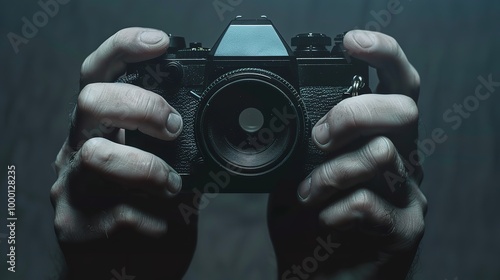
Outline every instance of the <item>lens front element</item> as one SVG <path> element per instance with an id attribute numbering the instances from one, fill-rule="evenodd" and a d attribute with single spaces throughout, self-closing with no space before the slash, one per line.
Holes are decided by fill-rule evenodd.
<path id="1" fill-rule="evenodd" d="M 264 117 L 263 115 L 258 109 L 250 107 L 250 108 L 245 109 L 240 113 L 239 118 L 239 123 L 241 128 L 245 131 L 249 133 L 254 133 L 259 131 L 262 127 L 264 123 Z"/>

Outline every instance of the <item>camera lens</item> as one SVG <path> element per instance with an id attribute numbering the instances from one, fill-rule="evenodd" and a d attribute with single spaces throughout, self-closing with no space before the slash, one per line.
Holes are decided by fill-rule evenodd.
<path id="1" fill-rule="evenodd" d="M 205 158 L 221 167 L 239 175 L 251 176 L 265 174 L 283 165 L 294 153 L 304 137 L 305 123 L 304 118 L 303 105 L 295 89 L 285 80 L 269 71 L 258 69 L 241 69 L 226 74 L 219 78 L 209 86 L 203 95 L 195 124 L 197 143 Z"/>

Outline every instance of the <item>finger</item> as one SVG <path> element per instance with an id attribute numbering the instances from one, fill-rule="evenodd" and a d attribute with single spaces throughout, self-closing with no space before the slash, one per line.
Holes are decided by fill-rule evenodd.
<path id="1" fill-rule="evenodd" d="M 321 223 L 331 229 L 342 231 L 356 230 L 373 236 L 384 237 L 389 241 L 389 244 L 385 243 L 385 249 L 389 251 L 413 248 L 414 244 L 418 243 L 422 237 L 424 232 L 424 212 L 420 204 L 416 202 L 409 205 L 409 207 L 402 209 L 395 207 L 373 192 L 367 189 L 360 189 L 352 194 L 331 204 L 320 213 L 319 218 Z"/>
<path id="2" fill-rule="evenodd" d="M 116 128 L 122 128 L 132 130 L 138 129 L 142 132 L 154 137 L 165 140 L 171 140 L 176 138 L 182 130 L 183 123 L 180 114 L 172 107 L 159 95 L 136 86 L 118 83 L 114 84 L 100 83 L 95 83 L 86 86 L 80 93 L 73 116 L 72 127 L 70 131 L 70 145 L 77 150 L 87 139 L 97 135 L 108 138 L 116 133 Z"/>
<path id="3" fill-rule="evenodd" d="M 110 211 L 105 211 L 101 216 L 97 218 L 97 227 L 101 232 L 103 231 L 107 233 L 115 233 L 116 231 L 130 229 L 150 235 L 159 235 L 165 233 L 167 229 L 167 225 L 166 221 L 159 219 L 132 207 L 127 205 L 118 205 Z"/>
<path id="4" fill-rule="evenodd" d="M 182 186 L 182 179 L 175 171 L 162 160 L 156 156 L 133 147 L 119 144 L 110 141 L 103 138 L 92 138 L 86 142 L 76 154 L 72 163 L 72 172 L 77 175 L 70 178 L 77 181 L 94 174 L 99 175 L 115 185 L 151 194 L 171 197 L 178 193 Z M 70 181 L 70 186 L 82 185 L 77 182 L 73 185 Z"/>
<path id="5" fill-rule="evenodd" d="M 166 52 L 169 45 L 169 37 L 163 32 L 155 29 L 137 28 L 127 28 L 119 31 L 101 44 L 99 48 L 87 57 L 83 63 L 81 69 L 81 88 L 90 83 L 99 82 L 108 82 L 113 81 L 118 77 L 125 72 L 127 63 L 134 63 L 151 59 L 157 57 Z"/>
<path id="6" fill-rule="evenodd" d="M 392 142 L 387 137 L 376 137 L 360 148 L 354 151 L 346 153 L 330 160 L 317 167 L 299 186 L 298 191 L 299 198 L 303 203 L 311 205 L 319 204 L 327 200 L 335 194 L 351 188 L 361 183 L 367 182 L 383 172 L 389 171 L 402 177 L 407 178 L 404 164 Z"/>
<path id="7" fill-rule="evenodd" d="M 420 78 L 418 73 L 415 68 L 411 65 L 402 49 L 395 39 L 387 35 L 377 32 L 359 30 L 355 30 L 347 33 L 344 38 L 344 45 L 350 55 L 366 62 L 376 69 L 379 77 L 380 83 L 377 88 L 376 92 L 385 93 L 402 93 L 417 101 L 420 85 Z"/>
<path id="8" fill-rule="evenodd" d="M 328 112 L 315 126 L 312 131 L 312 136 L 313 140 L 318 147 L 324 151 L 333 151 L 346 145 L 361 137 L 401 131 L 402 128 L 414 128 L 418 121 L 418 108 L 414 101 L 410 98 L 403 95 L 399 95 L 395 94 L 391 95 L 369 94 L 347 99 L 339 103 Z"/>
<path id="9" fill-rule="evenodd" d="M 352 194 L 346 197 L 341 199 L 330 205 L 321 212 L 319 217 L 322 224 L 328 227 L 339 230 L 347 230 L 356 228 L 366 233 L 383 236 L 386 236 L 394 232 L 396 225 L 396 217 L 400 212 L 387 202 L 368 189 L 363 188 L 356 191 Z"/>
<path id="10" fill-rule="evenodd" d="M 55 232 L 60 242 L 81 242 L 105 238 L 109 237 L 121 230 L 131 230 L 151 237 L 158 236 L 166 233 L 168 227 L 165 220 L 155 217 L 128 205 L 120 205 L 116 206 L 110 210 L 102 211 L 95 216 L 91 216 L 69 206 L 68 202 L 60 202 L 56 205 L 55 213 L 56 213 L 54 222 Z"/>

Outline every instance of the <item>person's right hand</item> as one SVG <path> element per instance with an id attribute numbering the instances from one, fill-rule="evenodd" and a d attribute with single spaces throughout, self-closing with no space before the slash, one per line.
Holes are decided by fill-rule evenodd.
<path id="1" fill-rule="evenodd" d="M 182 117 L 161 96 L 133 85 L 112 82 L 125 72 L 127 64 L 152 59 L 164 53 L 169 45 L 169 38 L 165 33 L 156 30 L 139 28 L 130 28 L 119 31 L 107 40 L 84 61 L 81 70 L 81 89 L 76 106 L 71 116 L 70 134 L 57 156 L 55 167 L 58 178 L 51 190 L 51 200 L 55 210 L 55 231 L 65 258 L 70 279 L 110 279 L 127 275 L 143 279 L 180 279 L 187 269 L 195 249 L 197 220 L 193 218 L 187 225 L 177 209 L 179 203 L 192 204 L 192 195 L 178 195 L 182 185 L 182 179 L 165 161 L 154 155 L 130 146 L 126 146 L 124 129 L 138 130 L 153 137 L 167 141 L 175 139 L 182 131 Z"/>

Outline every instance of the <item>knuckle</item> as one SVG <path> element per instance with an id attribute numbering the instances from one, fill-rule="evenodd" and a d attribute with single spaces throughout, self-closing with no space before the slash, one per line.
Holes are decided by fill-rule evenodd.
<path id="1" fill-rule="evenodd" d="M 322 165 L 322 167 L 318 169 L 317 174 L 318 182 L 320 187 L 324 188 L 327 190 L 335 189 L 337 190 L 341 189 L 341 186 L 340 182 L 335 175 L 336 175 L 337 169 L 336 165 L 332 162 L 328 162 Z"/>
<path id="2" fill-rule="evenodd" d="M 357 127 L 356 116 L 356 109 L 359 104 L 353 99 L 346 99 L 335 106 L 330 112 L 328 118 L 331 123 L 335 123 L 335 127 L 340 130 L 346 130 L 353 129 Z"/>
<path id="3" fill-rule="evenodd" d="M 166 102 L 159 95 L 155 94 L 143 94 L 137 101 L 138 107 L 142 109 L 142 122 L 149 123 L 155 123 L 153 122 L 159 118 L 157 117 L 162 115 L 164 110 L 162 110 Z"/>
<path id="4" fill-rule="evenodd" d="M 93 56 L 93 54 L 88 55 L 86 58 L 83 62 L 80 69 L 80 84 L 83 85 L 84 83 L 84 81 L 88 80 L 90 74 L 88 69 L 92 68 L 90 67 L 92 62 Z"/>
<path id="5" fill-rule="evenodd" d="M 139 126 L 142 124 L 146 124 L 149 126 L 154 126 L 161 130 L 164 125 L 164 120 L 168 111 L 169 105 L 159 94 L 149 92 L 137 87 L 131 87 L 127 85 L 126 89 L 120 95 L 120 100 L 118 100 L 123 108 L 121 118 L 124 119 L 128 117 L 133 117 L 133 121 Z M 131 116 L 129 113 L 131 111 L 138 112 Z"/>
<path id="6" fill-rule="evenodd" d="M 131 217 L 130 208 L 124 205 L 118 205 L 113 211 L 113 218 L 116 223 L 121 223 L 129 221 Z"/>
<path id="7" fill-rule="evenodd" d="M 380 169 L 386 167 L 392 166 L 397 161 L 398 153 L 396 148 L 390 139 L 386 137 L 380 136 L 372 140 L 362 151 L 368 163 L 375 169 Z"/>
<path id="8" fill-rule="evenodd" d="M 78 96 L 77 101 L 77 109 L 79 113 L 88 114 L 92 114 L 95 110 L 97 106 L 101 103 L 101 97 L 103 90 L 101 84 L 88 84 L 83 88 Z"/>
<path id="9" fill-rule="evenodd" d="M 390 48 L 393 53 L 399 54 L 401 50 L 400 46 L 396 39 L 394 37 L 387 35 L 385 35 L 385 39 L 387 44 Z"/>
<path id="10" fill-rule="evenodd" d="M 113 160 L 114 156 L 111 149 L 107 149 L 104 147 L 106 144 L 106 140 L 103 138 L 96 137 L 88 140 L 84 143 L 79 152 L 80 154 L 80 161 L 79 163 L 85 167 L 101 166 L 105 166 L 109 164 Z"/>
<path id="11" fill-rule="evenodd" d="M 115 208 L 112 212 L 113 220 L 113 224 L 112 229 L 117 230 L 121 228 L 135 226 L 138 224 L 139 220 L 135 212 L 131 207 L 124 205 L 120 205 Z"/>
<path id="12" fill-rule="evenodd" d="M 411 196 L 413 208 L 420 210 L 422 217 L 425 217 L 427 213 L 428 209 L 428 202 L 427 198 L 421 190 L 416 186 L 416 190 L 414 194 Z"/>
<path id="13" fill-rule="evenodd" d="M 120 30 L 113 35 L 110 39 L 110 46 L 112 52 L 119 56 L 128 53 L 133 50 L 139 44 L 137 35 L 144 29 L 142 28 L 131 27 L 125 28 Z"/>
<path id="14" fill-rule="evenodd" d="M 411 90 L 411 92 L 414 97 L 418 97 L 418 94 L 420 90 L 421 79 L 419 74 L 417 70 L 412 66 L 411 67 L 411 73 L 412 77 L 410 79 L 409 86 Z"/>
<path id="15" fill-rule="evenodd" d="M 374 193 L 368 190 L 364 189 L 360 189 L 352 196 L 350 204 L 350 210 L 356 213 L 359 213 L 359 216 L 362 220 L 367 230 L 376 231 L 385 235 L 391 235 L 395 230 L 395 224 L 393 215 L 390 209 L 383 208 L 378 199 Z"/>
<path id="16" fill-rule="evenodd" d="M 419 88 L 421 83 L 421 79 L 420 75 L 416 69 L 412 66 L 413 78 L 413 84 L 411 84 L 415 87 Z"/>
<path id="17" fill-rule="evenodd" d="M 112 227 L 116 227 L 123 219 L 123 214 L 125 207 L 126 206 L 120 205 L 116 207 L 111 211 L 112 222 L 111 220 Z"/>
<path id="18" fill-rule="evenodd" d="M 62 195 L 64 191 L 64 182 L 63 184 L 59 178 L 52 186 L 50 190 L 50 200 L 53 207 L 54 209 L 56 205 L 56 203 Z"/>
<path id="19" fill-rule="evenodd" d="M 419 116 L 419 112 L 418 107 L 414 100 L 413 99 L 409 97 L 404 95 L 400 95 L 399 98 L 400 113 L 398 115 L 401 120 L 402 123 L 412 125 L 418 123 Z"/>
<path id="20" fill-rule="evenodd" d="M 134 34 L 135 33 L 133 28 L 126 28 L 120 30 L 113 35 L 110 39 L 110 46 L 113 52 L 119 53 L 123 53 L 127 48 L 128 45 L 133 41 L 134 37 L 130 35 Z"/>
<path id="21" fill-rule="evenodd" d="M 379 39 L 381 44 L 382 44 L 384 50 L 383 52 L 383 56 L 389 61 L 396 65 L 398 65 L 403 61 L 407 61 L 406 55 L 404 53 L 401 47 L 397 41 L 396 39 L 391 36 L 384 34 L 380 33 Z"/>
<path id="22" fill-rule="evenodd" d="M 143 169 L 147 172 L 143 173 L 146 175 L 146 181 L 148 181 L 155 177 L 155 175 L 157 172 L 157 162 L 155 156 L 152 155 L 152 154 L 148 156 L 148 157 L 144 162 L 144 164 Z"/>
<path id="23" fill-rule="evenodd" d="M 324 186 L 338 190 L 342 190 L 346 188 L 346 184 L 352 176 L 349 166 L 341 164 L 335 161 L 332 161 L 325 163 L 324 167 L 320 171 L 320 179 L 321 179 L 320 183 Z"/>
<path id="24" fill-rule="evenodd" d="M 358 212 L 365 214 L 369 213 L 374 211 L 375 205 L 374 206 L 375 199 L 375 195 L 371 192 L 365 189 L 360 189 L 354 193 L 351 198 L 350 205 L 351 209 Z"/>
<path id="25" fill-rule="evenodd" d="M 131 230 L 140 232 L 148 234 L 163 233 L 166 231 L 167 227 L 165 222 L 157 220 L 140 212 L 129 206 L 125 205 L 120 205 L 114 209 L 112 213 L 113 217 L 113 221 L 110 230 L 113 234 L 114 233 L 121 230 Z"/>
<path id="26" fill-rule="evenodd" d="M 141 182 L 146 182 L 155 186 L 160 186 L 164 185 L 167 177 L 164 173 L 164 169 L 158 157 L 152 154 L 145 152 L 141 151 L 139 152 L 131 151 L 126 154 L 126 157 L 129 161 L 134 163 L 134 167 L 137 171 L 137 173 L 140 178 Z"/>
<path id="27" fill-rule="evenodd" d="M 379 38 L 382 44 L 387 48 L 389 56 L 395 58 L 399 58 L 403 55 L 402 50 L 399 44 L 395 38 L 389 35 L 381 33 L 379 33 Z"/>

